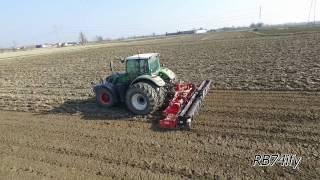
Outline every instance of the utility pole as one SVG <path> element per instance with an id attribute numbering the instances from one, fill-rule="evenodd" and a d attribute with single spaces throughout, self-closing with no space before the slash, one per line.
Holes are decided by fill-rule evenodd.
<path id="1" fill-rule="evenodd" d="M 309 11 L 308 19 L 308 23 L 313 24 L 310 22 L 312 22 L 311 18 L 312 12 L 313 10 L 313 17 L 314 15 L 313 19 L 313 23 L 315 26 L 316 22 L 316 16 L 317 4 L 317 0 L 311 0 L 311 3 Z"/>
<path id="2" fill-rule="evenodd" d="M 259 11 L 259 23 L 262 23 L 262 8 L 260 4 Z"/>
<path id="3" fill-rule="evenodd" d="M 315 0 L 311 0 L 311 3 L 309 11 L 308 19 L 308 23 L 310 23 L 310 19 L 313 5 L 313 1 Z"/>
<path id="4" fill-rule="evenodd" d="M 52 34 L 53 33 L 55 37 L 56 43 L 60 43 L 59 40 L 60 42 L 59 33 L 59 27 L 56 25 L 54 25 L 53 28 Z"/>
<path id="5" fill-rule="evenodd" d="M 316 4 L 317 0 L 313 0 L 315 1 L 314 4 L 314 26 L 316 23 Z"/>
<path id="6" fill-rule="evenodd" d="M 15 52 L 17 47 L 16 46 L 16 41 L 14 39 L 12 42 L 13 46 L 12 47 L 13 52 L 14 50 Z"/>

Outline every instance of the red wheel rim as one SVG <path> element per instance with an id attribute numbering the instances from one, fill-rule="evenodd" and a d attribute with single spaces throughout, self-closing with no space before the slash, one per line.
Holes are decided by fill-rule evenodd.
<path id="1" fill-rule="evenodd" d="M 109 104 L 110 102 L 110 98 L 108 93 L 103 93 L 101 96 L 101 102 L 105 104 Z"/>

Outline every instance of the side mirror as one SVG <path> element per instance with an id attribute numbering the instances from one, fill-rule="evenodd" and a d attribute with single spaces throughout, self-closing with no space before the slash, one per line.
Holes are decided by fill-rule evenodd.
<path id="1" fill-rule="evenodd" d="M 125 58 L 116 56 L 115 59 L 116 60 L 120 60 L 121 63 L 124 63 L 125 62 Z"/>

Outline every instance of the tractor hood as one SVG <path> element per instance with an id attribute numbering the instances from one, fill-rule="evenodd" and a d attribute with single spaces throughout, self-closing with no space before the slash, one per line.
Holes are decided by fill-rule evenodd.
<path id="1" fill-rule="evenodd" d="M 171 80 L 173 80 L 173 82 L 176 78 L 176 77 L 175 73 L 171 70 L 167 68 L 161 68 L 159 72 L 159 75 L 164 78 Z"/>

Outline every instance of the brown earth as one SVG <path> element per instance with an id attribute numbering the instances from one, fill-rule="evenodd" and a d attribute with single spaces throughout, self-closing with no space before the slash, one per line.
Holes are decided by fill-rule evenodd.
<path id="1" fill-rule="evenodd" d="M 239 33 L 212 33 L 207 35 L 179 37 L 168 39 L 150 40 L 117 44 L 113 46 L 109 45 L 86 49 L 82 48 L 77 51 L 69 51 L 31 57 L 4 60 L 0 60 L 0 109 L 5 110 L 34 111 L 38 112 L 51 110 L 68 101 L 88 99 L 92 97 L 91 86 L 92 81 L 98 82 L 100 78 L 105 77 L 109 72 L 108 63 L 117 56 L 125 56 L 134 54 L 138 52 L 157 52 L 161 53 L 163 64 L 177 73 L 180 79 L 186 81 L 199 82 L 204 79 L 213 79 L 215 89 L 288 90 L 320 91 L 320 33 L 311 33 L 282 36 L 261 36 L 248 32 Z"/>
<path id="2" fill-rule="evenodd" d="M 139 119 L 105 120 L 101 121 L 94 118 L 84 118 L 80 116 L 7 112 L 0 112 L 1 119 L 0 124 L 0 177 L 6 179 L 11 177 L 18 178 L 37 178 L 75 179 L 79 178 L 88 179 L 103 179 L 107 177 L 124 178 L 166 179 L 191 178 L 237 178 L 244 177 L 252 179 L 263 178 L 271 179 L 276 178 L 291 179 L 295 178 L 316 179 L 320 177 L 319 145 L 320 139 L 320 114 L 319 110 L 320 104 L 319 93 L 252 91 L 217 91 L 210 92 L 200 115 L 196 120 L 192 131 L 161 131 L 153 127 L 152 119 L 147 120 Z M 296 154 L 302 157 L 302 161 L 298 168 L 276 166 L 272 167 L 253 167 L 254 154 L 267 154 L 265 153 Z"/>
<path id="3" fill-rule="evenodd" d="M 46 179 L 52 177 L 56 179 L 105 179 L 105 177 L 159 179 L 214 178 L 233 179 L 242 178 L 257 179 L 261 178 L 306 179 L 320 179 L 319 159 L 320 79 L 320 32 L 314 32 L 275 36 L 265 36 L 248 32 L 236 33 L 212 33 L 205 35 L 177 37 L 173 38 L 120 43 L 68 51 L 61 51 L 27 57 L 20 57 L 0 60 L 0 179 Z M 156 126 L 159 116 L 135 117 L 123 107 L 119 106 L 108 110 L 98 107 L 94 101 L 90 86 L 90 81 L 96 81 L 110 73 L 106 65 L 116 56 L 126 56 L 139 52 L 161 52 L 163 64 L 175 71 L 181 80 L 199 82 L 204 79 L 213 79 L 214 85 L 199 115 L 194 123 L 192 131 L 161 131 Z M 295 154 L 302 157 L 302 162 L 298 169 L 277 166 L 271 167 L 253 167 L 254 155 L 268 153 Z"/>

